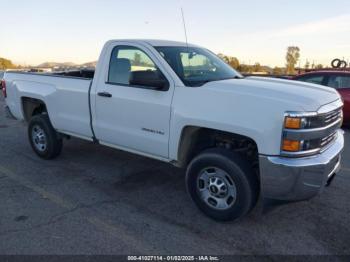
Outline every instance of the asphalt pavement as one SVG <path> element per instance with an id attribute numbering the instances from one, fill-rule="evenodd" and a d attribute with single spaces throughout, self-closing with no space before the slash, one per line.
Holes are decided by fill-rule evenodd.
<path id="1" fill-rule="evenodd" d="M 248 216 L 237 222 L 221 223 L 211 220 L 198 211 L 186 193 L 184 181 L 184 171 L 165 163 L 101 146 L 78 139 L 65 140 L 62 155 L 53 161 L 40 160 L 31 150 L 27 137 L 26 125 L 22 122 L 5 119 L 3 109 L 4 101 L 0 97 L 0 254 L 172 254 L 176 255 L 193 254 L 292 254 L 321 255 L 325 254 L 350 255 L 350 131 L 346 132 L 346 146 L 342 161 L 343 168 L 334 180 L 332 185 L 321 194 L 309 201 L 281 204 L 267 205 L 263 213 L 262 203 Z"/>

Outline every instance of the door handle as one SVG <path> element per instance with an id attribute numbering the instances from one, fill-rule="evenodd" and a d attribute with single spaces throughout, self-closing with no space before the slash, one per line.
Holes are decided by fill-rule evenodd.
<path id="1" fill-rule="evenodd" d="M 111 94 L 107 92 L 98 92 L 97 94 L 98 96 L 107 97 L 109 98 L 112 97 L 112 94 Z"/>

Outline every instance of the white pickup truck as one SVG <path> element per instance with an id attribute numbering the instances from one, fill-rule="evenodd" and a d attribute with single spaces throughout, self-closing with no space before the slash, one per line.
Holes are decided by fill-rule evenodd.
<path id="1" fill-rule="evenodd" d="M 267 78 L 243 77 L 207 49 L 184 43 L 155 40 L 113 40 L 106 43 L 101 53 L 95 72 L 73 72 L 65 74 L 41 74 L 6 72 L 1 86 L 7 103 L 6 110 L 9 116 L 28 122 L 28 137 L 34 152 L 44 159 L 51 159 L 60 155 L 63 138 L 72 136 L 164 161 L 186 169 L 186 181 L 188 192 L 200 210 L 216 220 L 232 220 L 247 214 L 255 205 L 259 197 L 291 201 L 308 199 L 316 195 L 329 184 L 340 167 L 340 158 L 344 143 L 343 133 L 341 129 L 343 103 L 335 90 L 318 85 L 278 79 Z"/>

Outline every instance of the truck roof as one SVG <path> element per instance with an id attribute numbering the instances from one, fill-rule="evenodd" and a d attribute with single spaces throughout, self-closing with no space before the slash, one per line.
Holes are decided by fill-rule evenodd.
<path id="1" fill-rule="evenodd" d="M 183 42 L 167 40 L 151 39 L 114 39 L 116 40 L 111 40 L 108 42 L 114 42 L 123 41 L 147 44 L 154 46 L 187 46 L 187 43 Z M 188 43 L 188 46 L 195 47 L 199 47 L 195 45 Z"/>

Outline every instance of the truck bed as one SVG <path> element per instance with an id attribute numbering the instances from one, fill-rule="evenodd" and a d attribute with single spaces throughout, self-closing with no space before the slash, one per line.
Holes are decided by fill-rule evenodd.
<path id="1" fill-rule="evenodd" d="M 24 72 L 6 72 L 5 76 L 7 88 L 7 96 L 6 101 L 13 115 L 20 120 L 26 119 L 23 113 L 23 100 L 27 98 L 36 99 L 46 101 L 47 109 L 51 121 L 54 127 L 61 132 L 82 137 L 92 137 L 90 123 L 89 90 L 92 79 L 88 78 L 62 74 L 22 73 Z"/>
<path id="2" fill-rule="evenodd" d="M 96 70 L 85 69 L 81 69 L 83 70 L 76 70 L 62 71 L 49 73 L 45 72 L 46 73 L 36 72 L 30 72 L 10 71 L 5 72 L 7 73 L 16 74 L 35 75 L 44 76 L 63 77 L 79 78 L 86 79 L 93 79 L 95 71 Z"/>
<path id="3" fill-rule="evenodd" d="M 53 75 L 66 76 L 76 77 L 81 78 L 89 79 L 93 79 L 95 71 L 96 70 L 90 70 L 84 69 L 82 70 L 74 70 L 61 72 L 53 73 Z"/>

